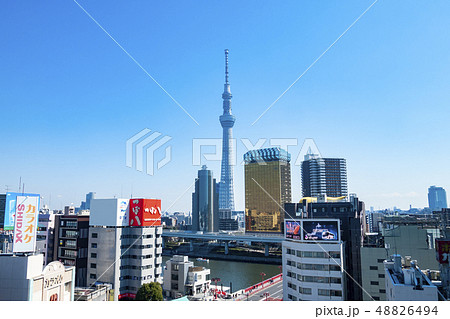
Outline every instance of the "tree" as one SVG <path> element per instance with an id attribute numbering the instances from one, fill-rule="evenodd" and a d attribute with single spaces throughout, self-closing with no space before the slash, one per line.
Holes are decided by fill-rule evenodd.
<path id="1" fill-rule="evenodd" d="M 163 301 L 163 299 L 162 288 L 160 284 L 156 282 L 150 282 L 152 283 L 148 283 L 144 284 L 138 289 L 135 300 L 138 301 Z"/>

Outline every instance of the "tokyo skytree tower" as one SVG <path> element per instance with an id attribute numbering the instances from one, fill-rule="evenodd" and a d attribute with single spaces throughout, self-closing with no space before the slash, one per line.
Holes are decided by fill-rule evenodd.
<path id="1" fill-rule="evenodd" d="M 235 121 L 235 117 L 231 112 L 231 100 L 232 96 L 228 79 L 228 48 L 225 51 L 225 78 L 224 91 L 222 95 L 223 101 L 223 114 L 219 118 L 223 131 L 222 152 L 221 175 L 221 180 L 219 186 L 219 210 L 224 211 L 231 211 L 235 210 L 234 196 L 233 167 L 233 138 L 232 131 Z"/>

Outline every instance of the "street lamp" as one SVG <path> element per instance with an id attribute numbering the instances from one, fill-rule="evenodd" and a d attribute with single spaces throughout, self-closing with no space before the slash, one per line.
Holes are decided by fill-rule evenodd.
<path id="1" fill-rule="evenodd" d="M 262 278 L 261 283 L 262 283 L 264 279 L 264 275 L 265 276 L 267 275 L 263 272 L 260 273 L 260 274 Z"/>
<path id="2" fill-rule="evenodd" d="M 215 294 L 217 297 L 217 283 L 221 281 L 221 279 L 216 277 L 217 278 L 212 278 L 211 281 L 215 283 L 216 288 L 215 290 Z"/>

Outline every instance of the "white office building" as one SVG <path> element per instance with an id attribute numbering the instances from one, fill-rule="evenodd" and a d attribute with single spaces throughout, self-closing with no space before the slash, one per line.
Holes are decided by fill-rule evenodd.
<path id="1" fill-rule="evenodd" d="M 145 283 L 156 282 L 162 284 L 162 226 L 129 226 L 129 199 L 93 199 L 91 202 L 89 236 L 88 261 L 88 273 L 87 278 L 88 286 L 98 283 L 111 283 L 114 291 L 114 300 L 126 298 L 134 298 L 139 288 Z"/>
<path id="2" fill-rule="evenodd" d="M 344 275 L 343 271 L 344 249 L 339 237 L 339 220 L 329 220 L 314 221 L 315 225 L 319 222 L 323 225 L 334 225 L 333 235 L 314 236 L 315 232 L 322 232 L 324 235 L 327 230 L 319 227 L 322 225 L 316 226 L 312 233 L 302 228 L 303 221 L 286 221 L 286 239 L 282 245 L 283 287 L 283 300 L 290 301 L 304 300 L 317 301 L 335 301 L 346 300 Z M 304 225 L 312 222 L 309 219 Z M 291 222 L 293 226 L 289 226 Z M 295 231 L 296 235 L 292 235 Z"/>

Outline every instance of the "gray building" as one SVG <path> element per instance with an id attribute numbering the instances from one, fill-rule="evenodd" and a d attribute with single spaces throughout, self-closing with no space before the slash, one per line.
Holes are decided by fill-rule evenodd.
<path id="1" fill-rule="evenodd" d="M 347 178 L 346 160 L 342 158 L 323 158 L 316 154 L 312 154 L 310 150 L 301 165 L 302 177 L 302 191 L 303 197 L 317 197 L 320 195 L 326 195 L 330 197 L 339 197 L 348 195 Z"/>
<path id="2" fill-rule="evenodd" d="M 198 172 L 198 177 L 195 182 L 195 191 L 192 195 L 192 231 L 215 232 L 219 231 L 219 197 L 218 186 L 211 170 L 208 170 L 205 165 Z"/>
<path id="3" fill-rule="evenodd" d="M 446 191 L 443 187 L 430 186 L 428 190 L 428 201 L 430 210 L 435 211 L 439 211 L 443 209 L 444 208 L 448 208 L 447 203 Z"/>
<path id="4" fill-rule="evenodd" d="M 208 291 L 210 284 L 210 270 L 203 267 L 195 267 L 193 262 L 188 260 L 188 256 L 174 255 L 171 259 L 167 261 L 164 270 L 163 290 L 166 297 L 173 299 L 179 298 L 185 295 L 194 296 L 204 294 Z"/>
<path id="5" fill-rule="evenodd" d="M 136 295 L 137 291 L 144 283 L 157 282 L 162 283 L 161 272 L 162 274 L 162 227 L 111 227 L 91 226 L 89 230 L 89 249 L 87 266 L 88 268 L 88 287 L 97 283 L 112 283 L 114 291 L 114 300 L 129 298 L 133 299 Z"/>
<path id="6" fill-rule="evenodd" d="M 423 269 L 435 270 L 439 269 L 439 265 L 436 259 L 435 239 L 442 237 L 439 229 L 418 224 L 402 224 L 399 222 L 385 218 L 384 225 L 382 232 L 389 255 L 397 253 L 403 256 L 411 256 L 412 259 L 417 260 L 419 266 Z"/>

